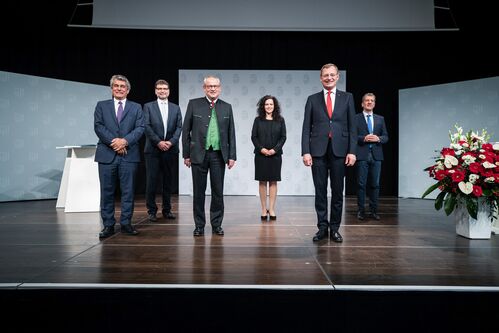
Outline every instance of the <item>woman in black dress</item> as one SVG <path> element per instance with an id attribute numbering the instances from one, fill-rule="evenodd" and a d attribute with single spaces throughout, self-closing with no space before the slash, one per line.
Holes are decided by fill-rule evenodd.
<path id="1" fill-rule="evenodd" d="M 267 215 L 272 220 L 276 220 L 275 207 L 277 192 L 277 181 L 281 181 L 282 151 L 282 147 L 286 140 L 286 130 L 284 118 L 282 117 L 279 102 L 274 96 L 266 95 L 260 99 L 257 105 L 257 116 L 254 121 L 252 129 L 252 141 L 255 147 L 254 151 L 255 155 L 255 180 L 259 180 L 259 193 L 262 211 L 261 220 L 267 220 Z M 269 197 L 269 204 L 267 207 L 267 186 Z"/>

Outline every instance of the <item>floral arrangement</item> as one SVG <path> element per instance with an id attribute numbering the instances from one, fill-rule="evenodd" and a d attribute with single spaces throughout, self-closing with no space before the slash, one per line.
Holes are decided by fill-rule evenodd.
<path id="1" fill-rule="evenodd" d="M 435 201 L 435 209 L 440 210 L 443 206 L 447 216 L 452 213 L 457 204 L 464 203 L 470 216 L 477 219 L 479 198 L 483 198 L 489 206 L 491 221 L 494 217 L 493 212 L 497 209 L 499 202 L 499 143 L 492 144 L 488 142 L 490 136 L 485 129 L 480 133 L 471 131 L 464 133 L 461 127 L 455 125 L 456 133 L 449 132 L 451 145 L 442 149 L 439 156 L 435 160 L 435 164 L 425 169 L 431 178 L 435 179 L 437 183 L 429 187 L 423 195 L 423 199 L 437 188 L 441 191 Z"/>

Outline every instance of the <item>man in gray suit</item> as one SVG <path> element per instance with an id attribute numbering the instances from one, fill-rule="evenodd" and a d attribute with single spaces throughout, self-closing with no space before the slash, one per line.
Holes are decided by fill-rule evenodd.
<path id="1" fill-rule="evenodd" d="M 314 242 L 324 240 L 330 233 L 330 239 L 335 242 L 342 242 L 343 238 L 339 232 L 342 214 L 345 166 L 354 166 L 356 159 L 356 138 L 355 111 L 353 94 L 336 89 L 336 84 L 339 79 L 339 72 L 337 66 L 333 64 L 326 64 L 321 68 L 320 79 L 323 87 L 321 91 L 308 97 L 305 107 L 302 135 L 302 155 L 304 165 L 312 168 L 312 174 L 315 190 L 315 206 L 318 222 L 317 221 L 318 231 L 313 238 Z M 332 196 L 329 220 L 328 222 L 327 193 L 328 178 L 330 179 Z"/>
<path id="2" fill-rule="evenodd" d="M 146 204 L 148 212 L 148 219 L 153 222 L 157 221 L 156 191 L 159 173 L 161 172 L 162 178 L 162 214 L 164 218 L 171 219 L 175 219 L 175 215 L 171 212 L 171 194 L 173 166 L 172 165 L 176 160 L 175 156 L 179 153 L 178 145 L 180 138 L 182 127 L 182 116 L 179 106 L 168 101 L 170 91 L 170 87 L 167 81 L 161 79 L 155 82 L 155 92 L 157 100 L 144 104 L 145 120 L 145 128 L 146 140 L 144 152 L 146 167 Z"/>
<path id="3" fill-rule="evenodd" d="M 193 190 L 193 213 L 195 225 L 194 236 L 203 236 L 206 222 L 205 211 L 205 195 L 208 171 L 210 175 L 211 193 L 210 218 L 213 234 L 224 235 L 222 224 L 224 213 L 223 190 L 224 181 L 225 165 L 230 169 L 235 165 L 236 157 L 236 144 L 233 114 L 231 105 L 218 98 L 221 91 L 221 84 L 220 79 L 214 76 L 206 76 L 203 85 L 205 97 L 190 100 L 187 107 L 182 133 L 182 140 L 184 164 L 192 170 Z"/>

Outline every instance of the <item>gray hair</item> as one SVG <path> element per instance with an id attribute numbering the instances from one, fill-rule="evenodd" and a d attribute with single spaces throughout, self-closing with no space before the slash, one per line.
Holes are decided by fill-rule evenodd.
<path id="1" fill-rule="evenodd" d="M 206 85 L 207 78 L 208 79 L 216 79 L 218 82 L 218 84 L 221 84 L 221 82 L 220 78 L 216 77 L 218 76 L 211 75 L 206 76 L 203 80 L 203 84 Z"/>
<path id="2" fill-rule="evenodd" d="M 114 83 L 116 80 L 125 81 L 127 87 L 129 92 L 131 89 L 131 85 L 128 79 L 123 75 L 116 74 L 118 75 L 113 75 L 110 80 L 110 87 L 112 88 Z"/>

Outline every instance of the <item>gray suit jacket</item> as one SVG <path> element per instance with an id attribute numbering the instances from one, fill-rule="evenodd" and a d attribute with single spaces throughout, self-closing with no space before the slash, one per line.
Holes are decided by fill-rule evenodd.
<path id="1" fill-rule="evenodd" d="M 182 117 L 180 107 L 174 103 L 168 102 L 168 119 L 166 135 L 164 137 L 164 128 L 163 121 L 157 100 L 144 104 L 145 120 L 145 127 L 146 141 L 144 151 L 144 153 L 159 153 L 163 152 L 156 146 L 159 142 L 164 140 L 172 142 L 172 147 L 165 153 L 178 153 L 179 151 L 178 146 L 182 128 Z"/>
<path id="2" fill-rule="evenodd" d="M 199 98 L 190 100 L 188 104 L 184 120 L 184 124 L 182 130 L 182 134 L 183 158 L 191 158 L 191 163 L 198 164 L 203 162 L 206 152 L 205 147 L 208 128 L 211 116 L 211 112 L 208 101 L 206 97 Z M 218 99 L 215 107 L 219 131 L 221 152 L 225 163 L 227 163 L 229 159 L 236 160 L 236 142 L 234 121 L 232 108 L 230 104 Z"/>

